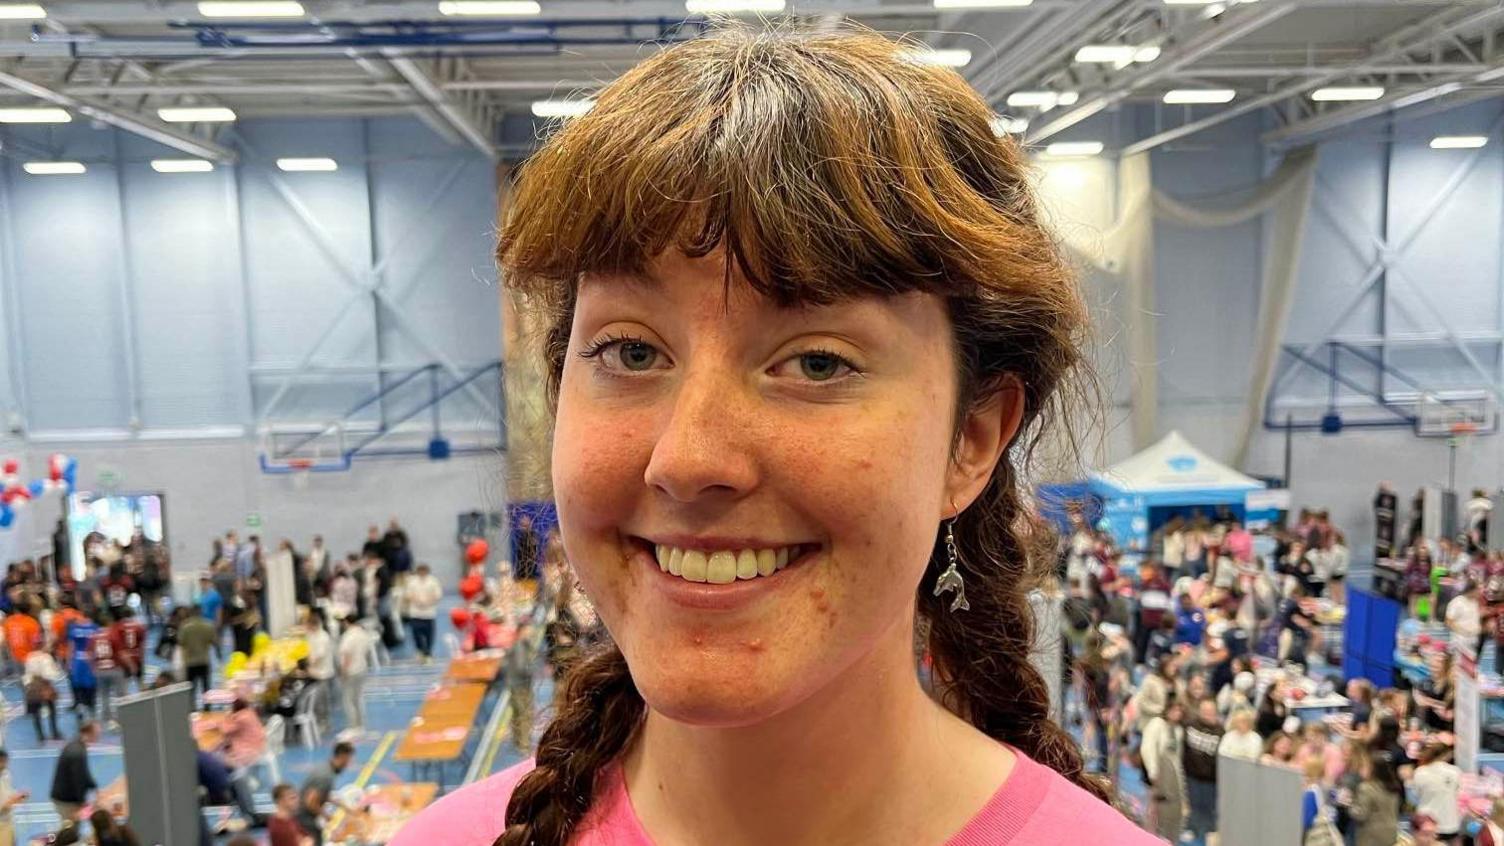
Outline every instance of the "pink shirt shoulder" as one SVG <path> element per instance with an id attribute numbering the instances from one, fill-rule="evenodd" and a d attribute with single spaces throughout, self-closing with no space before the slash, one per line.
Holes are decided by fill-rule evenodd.
<path id="1" fill-rule="evenodd" d="M 1020 754 L 1013 772 L 989 801 L 963 829 L 946 842 L 947 846 L 1053 846 L 1064 841 L 1087 843 L 1111 843 L 1115 846 L 1147 846 L 1164 843 L 1057 773 Z M 531 760 L 445 796 L 402 829 L 390 846 L 430 846 L 441 841 L 446 846 L 491 846 L 504 828 L 505 807 L 517 783 L 534 767 Z M 652 842 L 635 817 L 619 767 L 603 772 L 599 800 L 573 839 L 575 846 L 652 846 Z"/>

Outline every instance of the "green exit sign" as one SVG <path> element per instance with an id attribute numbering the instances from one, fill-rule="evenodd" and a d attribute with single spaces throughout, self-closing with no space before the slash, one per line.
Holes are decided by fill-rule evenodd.
<path id="1" fill-rule="evenodd" d="M 259 529 L 262 525 L 262 519 L 260 513 L 248 513 L 245 522 L 246 527 L 250 529 Z"/>

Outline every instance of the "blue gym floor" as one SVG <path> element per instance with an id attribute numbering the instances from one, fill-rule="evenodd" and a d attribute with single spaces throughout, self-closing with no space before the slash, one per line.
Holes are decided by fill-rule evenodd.
<path id="1" fill-rule="evenodd" d="M 439 616 L 434 661 L 426 666 L 418 663 L 408 641 L 394 652 L 390 665 L 374 670 L 367 688 L 367 732 L 358 740 L 356 761 L 341 775 L 336 788 L 353 784 L 365 774 L 368 784 L 412 780 L 411 767 L 391 761 L 402 735 L 427 690 L 441 677 L 448 664 L 443 634 L 452 631 L 447 612 L 453 603 L 447 601 Z M 59 820 L 48 797 L 60 742 L 38 742 L 30 718 L 25 714 L 18 677 L 0 682 L 0 694 L 5 704 L 4 746 L 9 752 L 13 783 L 17 789 L 30 791 L 30 797 L 13 811 L 19 843 L 26 844 L 34 837 L 57 830 Z M 346 726 L 337 702 L 331 709 L 332 728 L 325 732 L 321 748 L 309 749 L 291 739 L 281 760 L 281 780 L 299 785 L 315 764 L 326 759 L 337 735 Z M 107 785 L 124 772 L 120 733 L 106 731 L 100 743 L 89 750 L 90 767 L 98 784 Z M 77 720 L 69 709 L 73 700 L 64 686 L 59 704 L 59 727 L 66 738 L 76 734 Z M 505 769 L 520 760 L 509 738 L 484 774 Z M 534 733 L 535 739 L 553 689 L 546 679 L 535 694 L 538 710 Z M 477 718 L 476 736 L 480 735 L 501 697 L 492 695 Z M 262 785 L 256 796 L 259 808 L 268 813 L 271 809 L 269 777 L 257 776 Z M 451 790 L 464 778 L 465 766 L 459 763 L 449 766 L 445 780 Z M 148 684 L 165 665 L 148 652 L 150 662 L 146 674 Z M 265 843 L 265 831 L 250 831 Z M 223 656 L 231 654 L 227 633 Z"/>

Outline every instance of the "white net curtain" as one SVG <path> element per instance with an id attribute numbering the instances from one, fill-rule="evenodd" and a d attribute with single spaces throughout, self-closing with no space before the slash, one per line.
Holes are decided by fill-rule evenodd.
<path id="1" fill-rule="evenodd" d="M 1149 152 L 1124 158 L 1117 167 L 1115 207 L 1111 226 L 1088 242 L 1066 227 L 1065 237 L 1079 257 L 1100 274 L 1109 278 L 1122 299 L 1122 356 L 1132 370 L 1128 386 L 1132 448 L 1137 451 L 1154 442 L 1158 434 L 1158 396 L 1155 285 L 1154 228 L 1156 217 L 1184 227 L 1215 228 L 1238 225 L 1267 214 L 1259 316 L 1242 425 L 1231 464 L 1242 467 L 1262 418 L 1263 399 L 1270 386 L 1298 276 L 1301 247 L 1315 176 L 1316 152 L 1314 146 L 1290 151 L 1272 174 L 1250 192 L 1247 188 L 1227 197 L 1199 198 L 1193 201 L 1175 199 L 1154 188 Z"/>

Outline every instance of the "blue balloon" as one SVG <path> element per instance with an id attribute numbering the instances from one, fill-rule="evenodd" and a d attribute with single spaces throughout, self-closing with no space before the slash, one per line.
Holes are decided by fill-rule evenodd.
<path id="1" fill-rule="evenodd" d="M 6 505 L 0 505 L 0 529 L 7 528 L 11 526 L 14 520 L 14 512 L 10 506 Z"/>
<path id="2" fill-rule="evenodd" d="M 66 458 L 62 476 L 66 486 L 66 490 L 71 493 L 76 488 L 77 461 L 74 457 Z"/>
<path id="3" fill-rule="evenodd" d="M 37 498 L 41 497 L 44 491 L 44 484 L 41 480 L 31 482 L 28 486 L 28 491 L 33 498 Z"/>

